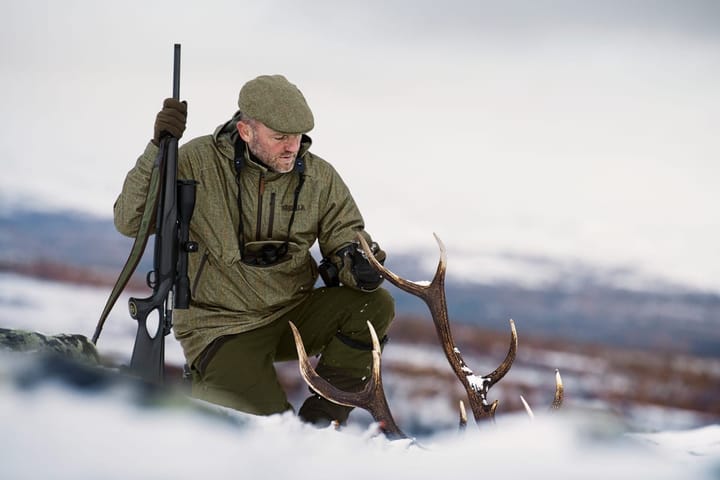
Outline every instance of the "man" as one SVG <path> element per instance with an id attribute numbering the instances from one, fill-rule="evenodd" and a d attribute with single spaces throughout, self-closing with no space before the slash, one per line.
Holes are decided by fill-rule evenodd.
<path id="1" fill-rule="evenodd" d="M 380 337 L 384 336 L 395 313 L 391 295 L 379 286 L 382 280 L 359 249 L 355 238 L 359 232 L 371 243 L 361 215 L 345 183 L 331 165 L 309 151 L 311 140 L 306 134 L 314 127 L 314 118 L 300 90 L 281 75 L 259 77 L 246 83 L 240 91 L 236 115 L 210 135 L 193 139 L 179 149 L 178 178 L 197 180 L 196 204 L 190 227 L 191 239 L 199 244 L 199 252 L 188 255 L 192 297 L 189 309 L 174 311 L 174 332 L 183 349 L 192 373 L 193 396 L 246 412 L 265 415 L 292 409 L 277 379 L 273 362 L 297 358 L 289 321 L 297 325 L 309 354 L 321 354 L 316 371 L 338 388 L 355 392 L 363 388 L 371 370 L 371 339 L 366 322 L 370 320 Z M 167 132 L 180 139 L 186 125 L 186 103 L 168 98 L 156 118 L 154 137 L 127 176 L 114 210 L 115 225 L 123 235 L 136 235 L 160 138 Z M 351 409 L 332 403 L 313 393 L 301 406 L 298 416 L 312 423 L 345 422 Z M 328 287 L 314 289 L 319 270 L 308 249 L 318 240 L 323 259 L 320 269 Z M 386 254 L 373 243 L 377 258 L 383 260 Z"/>

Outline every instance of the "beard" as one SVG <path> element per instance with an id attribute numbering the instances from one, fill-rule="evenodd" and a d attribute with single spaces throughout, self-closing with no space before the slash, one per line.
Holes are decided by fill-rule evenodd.
<path id="1" fill-rule="evenodd" d="M 248 147 L 251 153 L 267 167 L 277 173 L 287 173 L 293 170 L 295 162 L 296 154 L 289 152 L 285 152 L 281 154 L 273 154 L 266 150 L 257 140 L 257 135 L 249 142 Z"/>

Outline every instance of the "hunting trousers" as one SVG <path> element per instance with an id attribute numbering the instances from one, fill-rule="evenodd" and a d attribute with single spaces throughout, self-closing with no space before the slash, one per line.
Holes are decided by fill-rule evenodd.
<path id="1" fill-rule="evenodd" d="M 370 292 L 362 292 L 345 287 L 315 289 L 307 299 L 285 315 L 269 325 L 243 333 L 221 337 L 209 345 L 192 366 L 192 393 L 195 397 L 252 414 L 267 415 L 282 412 L 293 408 L 277 378 L 273 362 L 297 359 L 297 352 L 288 322 L 292 321 L 299 330 L 308 355 L 321 355 L 316 368 L 317 373 L 338 388 L 349 391 L 360 391 L 369 377 L 372 365 L 371 338 L 366 322 L 371 321 L 380 339 L 384 337 L 394 316 L 394 301 L 386 290 L 380 289 Z M 332 403 L 317 395 L 311 395 L 299 410 L 299 416 L 311 423 L 328 423 L 334 419 L 343 424 L 352 409 Z"/>

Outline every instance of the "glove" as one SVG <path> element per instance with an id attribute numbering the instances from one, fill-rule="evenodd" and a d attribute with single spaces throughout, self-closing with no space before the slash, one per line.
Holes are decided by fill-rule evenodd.
<path id="1" fill-rule="evenodd" d="M 357 248 L 349 254 L 352 260 L 351 273 L 355 280 L 356 286 L 362 290 L 367 291 L 372 291 L 378 288 L 384 279 L 381 274 L 377 272 L 370 262 L 362 248 L 358 243 Z M 374 242 L 370 244 L 371 251 L 380 264 L 384 264 L 386 257 L 385 252 L 379 248 L 378 244 Z"/>
<path id="2" fill-rule="evenodd" d="M 344 285 L 356 288 L 365 291 L 374 291 L 380 286 L 384 279 L 375 269 L 366 256 L 359 243 L 354 242 L 349 245 L 339 250 L 336 254 L 340 259 L 338 276 L 340 281 Z M 377 243 L 373 242 L 370 245 L 371 250 L 379 263 L 384 264 L 386 257 L 385 251 L 381 250 Z"/>
<path id="3" fill-rule="evenodd" d="M 154 127 L 154 136 L 152 141 L 155 145 L 159 145 L 161 139 L 166 133 L 176 138 L 180 139 L 186 127 L 187 113 L 187 101 L 181 101 L 171 98 L 164 99 L 162 110 L 157 114 Z"/>

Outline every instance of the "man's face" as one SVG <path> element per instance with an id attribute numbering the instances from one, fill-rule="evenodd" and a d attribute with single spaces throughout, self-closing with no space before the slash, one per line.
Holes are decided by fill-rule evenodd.
<path id="1" fill-rule="evenodd" d="M 250 151 L 260 160 L 274 171 L 281 173 L 286 173 L 293 170 L 296 157 L 300 147 L 301 138 L 301 134 L 285 134 L 277 132 L 269 128 L 259 121 L 239 121 L 237 126 L 240 136 L 247 144 Z"/>

